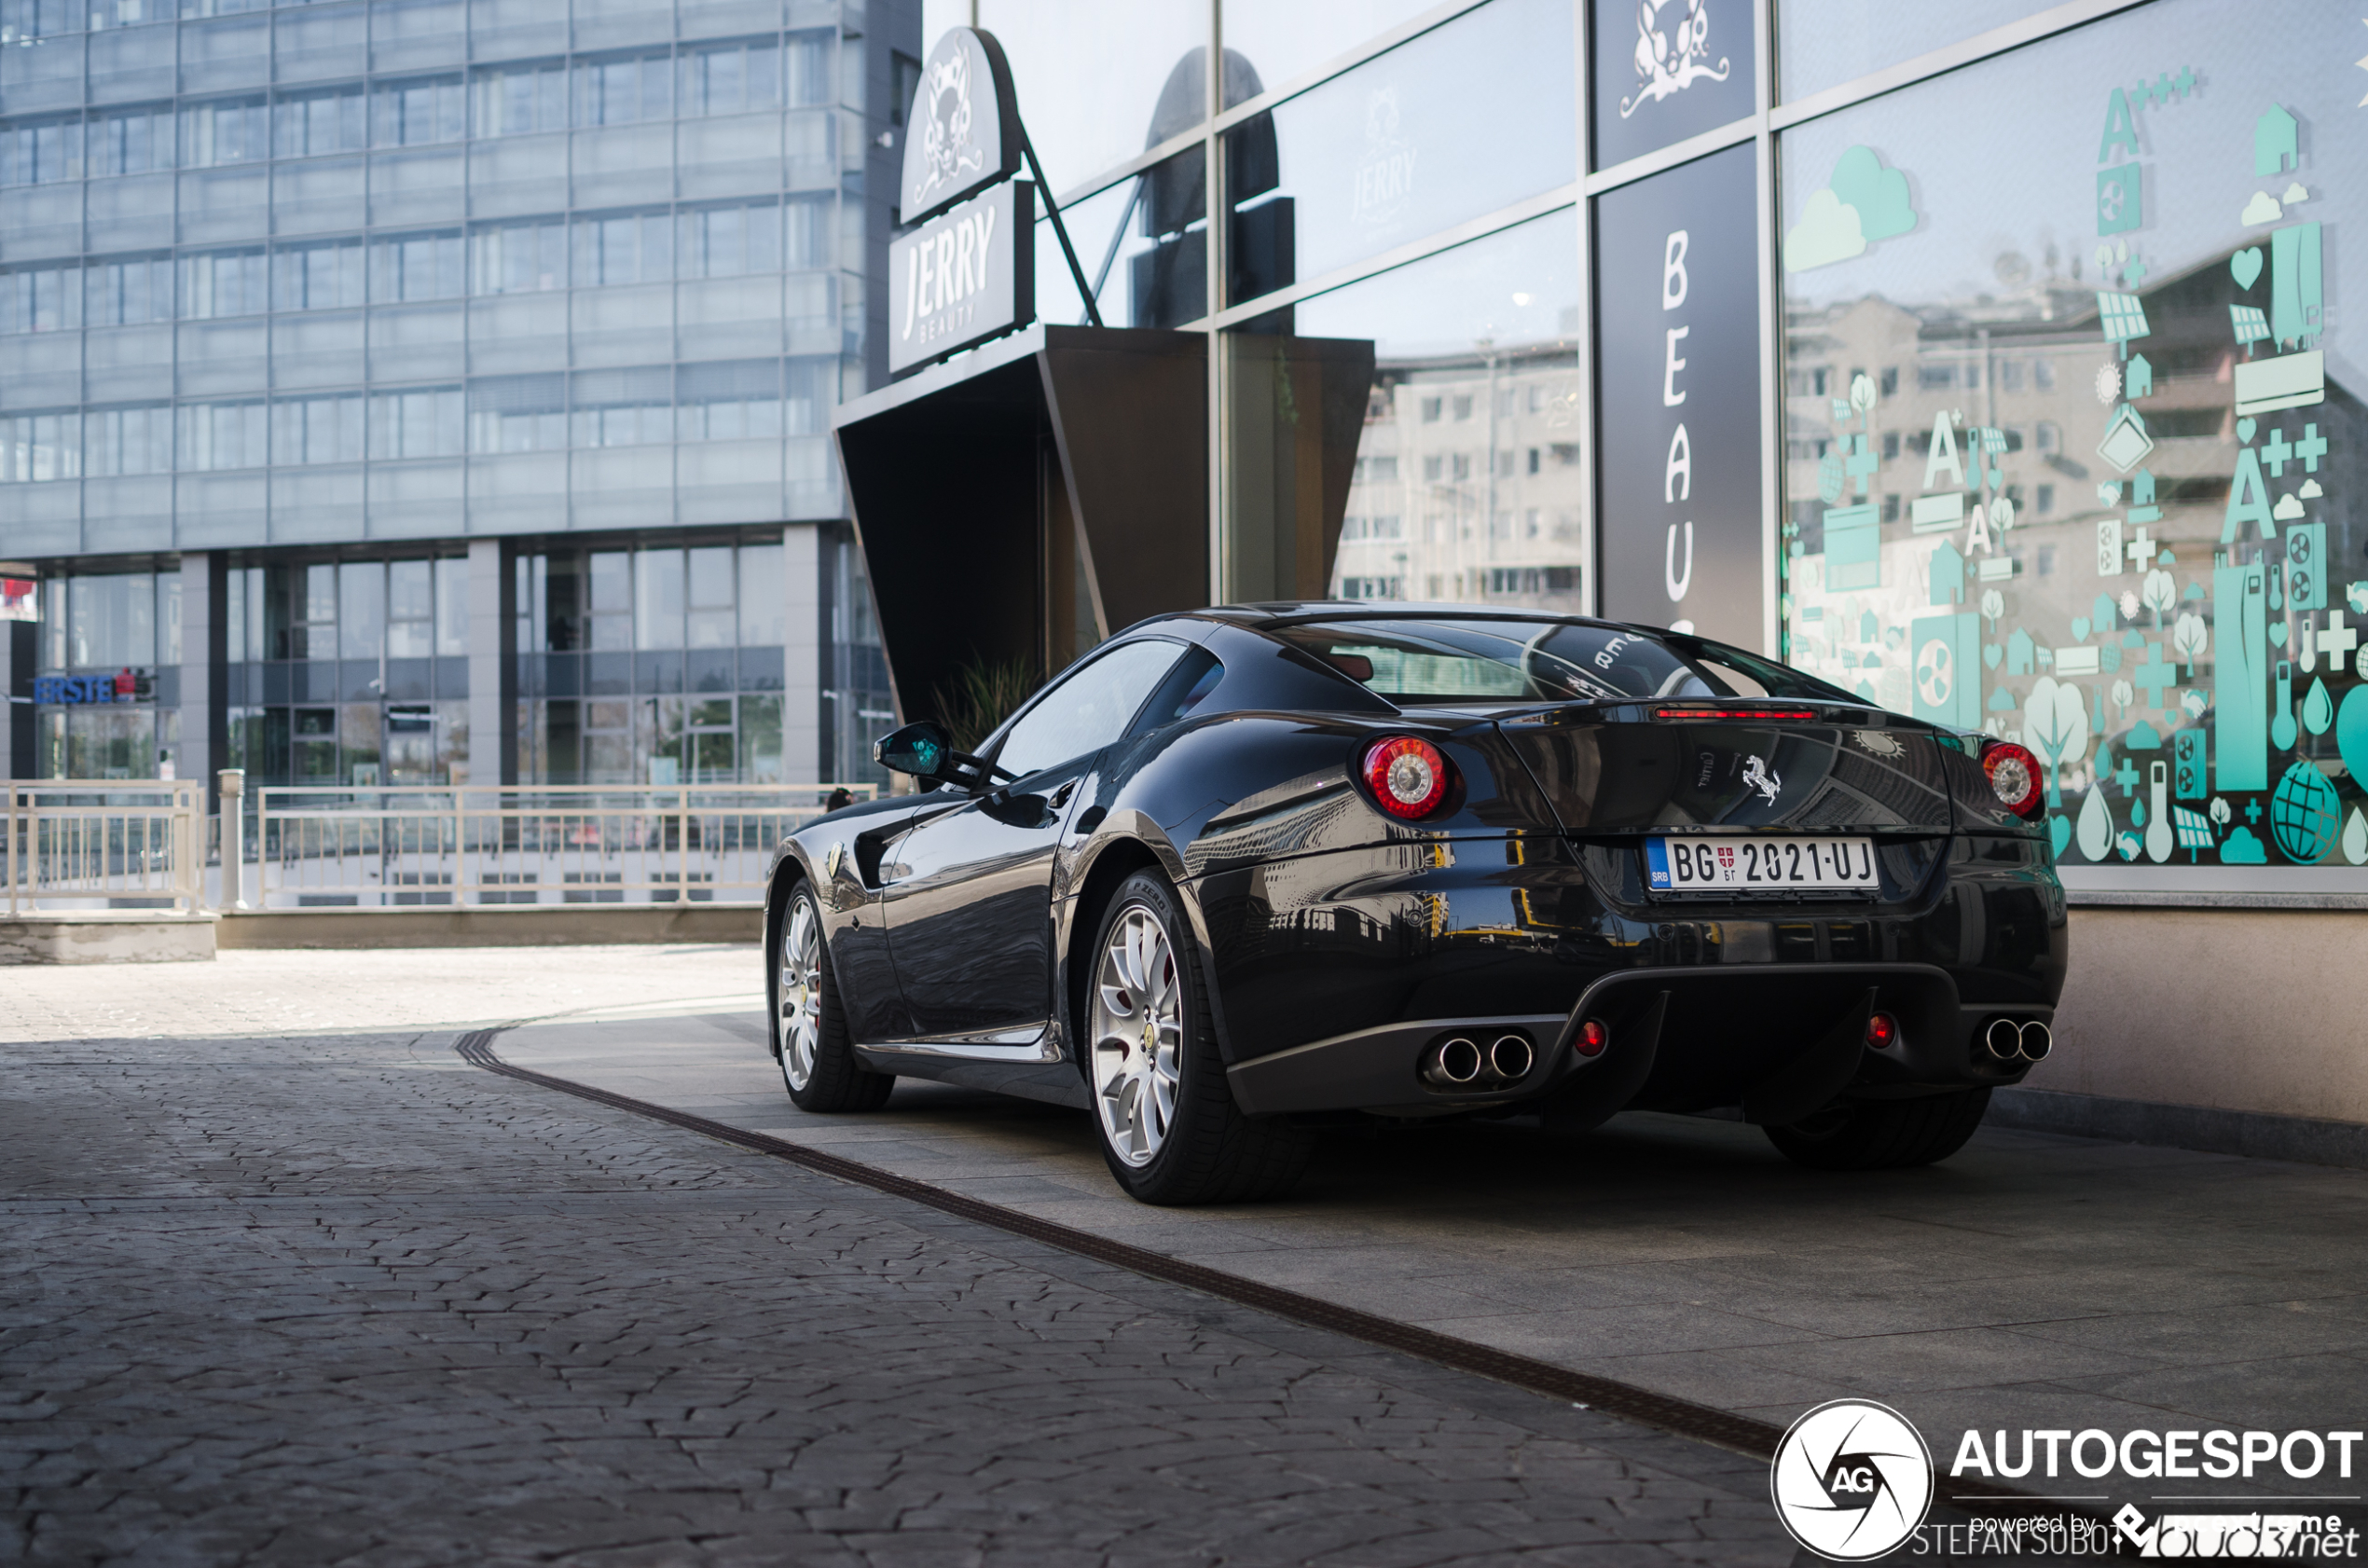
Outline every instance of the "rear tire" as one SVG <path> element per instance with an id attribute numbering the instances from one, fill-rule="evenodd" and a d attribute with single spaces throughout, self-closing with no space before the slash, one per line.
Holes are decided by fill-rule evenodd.
<path id="1" fill-rule="evenodd" d="M 1300 1178 L 1312 1153 L 1313 1136 L 1302 1129 L 1244 1115 L 1233 1102 L 1206 1008 L 1191 930 L 1175 889 L 1159 873 L 1146 870 L 1121 884 L 1104 915 L 1089 956 L 1088 993 L 1080 1021 L 1081 1052 L 1097 1137 L 1114 1177 L 1132 1197 L 1150 1204 L 1180 1205 L 1252 1201 L 1281 1196 Z"/>
<path id="2" fill-rule="evenodd" d="M 1991 1093 L 1985 1087 L 1905 1100 L 1838 1102 L 1793 1124 L 1763 1128 L 1770 1142 L 1790 1160 L 1812 1169 L 1857 1171 L 1915 1167 L 1932 1163 L 1956 1153 L 1980 1125 Z"/>
<path id="3" fill-rule="evenodd" d="M 876 1111 L 888 1101 L 895 1077 L 864 1068 L 852 1049 L 831 968 L 819 906 L 809 887 L 800 883 L 784 907 L 778 937 L 778 958 L 768 983 L 774 1045 L 789 1096 L 801 1110 L 817 1113 Z"/>

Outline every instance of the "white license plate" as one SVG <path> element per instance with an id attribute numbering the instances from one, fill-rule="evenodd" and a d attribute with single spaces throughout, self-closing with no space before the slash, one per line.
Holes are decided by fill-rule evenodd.
<path id="1" fill-rule="evenodd" d="M 1656 837 L 1647 840 L 1648 885 L 1656 892 L 1742 891 L 1781 888 L 1811 889 L 1874 889 L 1879 886 L 1872 842 L 1864 838 L 1701 836 L 1678 838 Z"/>

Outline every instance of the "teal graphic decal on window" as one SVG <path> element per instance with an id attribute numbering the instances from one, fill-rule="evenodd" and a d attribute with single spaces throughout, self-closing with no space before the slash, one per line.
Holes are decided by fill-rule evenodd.
<path id="1" fill-rule="evenodd" d="M 2166 3 L 1788 130 L 1783 137 L 1783 443 L 1780 608 L 1787 659 L 1897 713 L 2029 745 L 2044 768 L 2049 837 L 2061 862 L 2141 879 L 2236 868 L 2230 887 L 2367 887 L 2368 656 L 2361 627 L 2368 613 L 2368 416 L 2358 385 L 2368 353 L 2344 332 L 2343 306 L 2368 301 L 2368 248 L 2341 242 L 2368 158 L 2368 123 L 2337 60 L 2256 60 L 2244 17 L 2198 0 Z M 2038 107 L 2009 127 L 1984 107 L 2008 99 Z"/>

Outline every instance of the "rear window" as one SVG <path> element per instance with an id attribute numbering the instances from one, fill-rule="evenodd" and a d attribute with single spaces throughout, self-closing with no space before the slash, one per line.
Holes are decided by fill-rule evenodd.
<path id="1" fill-rule="evenodd" d="M 1700 639 L 1652 636 L 1629 627 L 1570 622 L 1395 618 L 1304 624 L 1275 629 L 1278 636 L 1396 704 L 1622 700 L 1635 698 L 1780 696 L 1851 700 L 1845 694 L 1783 667 Z"/>

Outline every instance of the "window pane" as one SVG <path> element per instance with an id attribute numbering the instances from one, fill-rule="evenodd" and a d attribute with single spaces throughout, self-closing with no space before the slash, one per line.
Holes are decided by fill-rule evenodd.
<path id="1" fill-rule="evenodd" d="M 1227 295 L 1237 301 L 1337 267 L 1574 180 L 1570 7 L 1560 0 L 1495 0 L 1275 109 L 1227 132 L 1228 187 L 1234 199 L 1234 268 Z M 1148 203 L 1150 222 L 1179 225 L 1190 201 Z M 1470 105 L 1485 101 L 1495 106 L 1491 114 L 1474 115 Z"/>
<path id="2" fill-rule="evenodd" d="M 781 646 L 786 637 L 786 614 L 783 547 L 778 545 L 741 546 L 739 553 L 740 593 L 738 643 L 745 647 Z"/>
<path id="3" fill-rule="evenodd" d="M 1139 154 L 1150 144 L 1198 127 L 1205 117 L 1205 59 L 1212 23 L 1205 0 L 1110 0 L 1094 9 L 1092 26 L 1081 26 L 1076 9 L 1024 0 L 980 0 L 977 22 L 996 34 L 1009 56 L 1018 99 L 1026 108 L 1029 131 L 1051 186 L 1057 192 L 1078 185 L 1096 172 Z M 1570 50 L 1563 52 L 1563 76 L 1567 77 Z"/>
<path id="4" fill-rule="evenodd" d="M 390 562 L 387 569 L 388 614 L 388 657 L 402 658 L 432 656 L 434 648 L 434 621 L 433 562 L 425 559 Z"/>
<path id="5" fill-rule="evenodd" d="M 1185 651 L 1181 644 L 1153 640 L 1124 644 L 1062 679 L 1014 722 L 995 754 L 996 764 L 1022 777 L 1091 752 L 1117 738 L 1161 678 Z"/>
<path id="6" fill-rule="evenodd" d="M 434 563 L 436 653 L 444 656 L 464 655 L 469 652 L 469 624 L 467 596 L 468 562 L 465 557 L 439 557 Z"/>
<path id="7" fill-rule="evenodd" d="M 2289 887 L 2350 873 L 2337 845 L 2359 788 L 2321 716 L 2358 688 L 2346 592 L 2368 555 L 2368 517 L 2347 502 L 2368 476 L 2347 414 L 2358 395 L 2334 305 L 2368 286 L 2368 255 L 2333 242 L 2320 193 L 2368 160 L 2368 131 L 2348 54 L 2306 68 L 2265 41 L 2253 14 L 2190 0 L 2168 0 L 1798 127 L 1782 138 L 1782 262 L 1787 321 L 1783 413 L 1784 657 L 1890 708 L 1958 728 L 2017 736 L 2041 756 L 2065 880 L 2083 867 L 2259 867 Z M 2166 48 L 2210 67 L 2209 91 L 2173 73 L 2145 94 L 2125 84 L 2132 50 Z M 1970 145 L 1943 128 L 2008 91 L 2025 109 Z M 2011 202 L 2015 224 L 1985 222 Z"/>
<path id="8" fill-rule="evenodd" d="M 1580 484 L 1576 342 L 1580 319 L 1576 212 L 1566 210 L 1302 303 L 1291 312 L 1291 330 L 1307 337 L 1370 339 L 1376 357 L 1329 585 L 1238 584 L 1250 598 L 1322 593 L 1340 598 L 1480 602 L 1574 612 L 1584 607 L 1587 506 Z M 1273 530 L 1279 543 L 1324 522 L 1307 509 L 1295 480 L 1299 453 L 1276 441 L 1271 417 L 1245 418 L 1235 438 L 1273 453 L 1273 471 L 1245 469 L 1227 499 L 1243 526 Z M 1277 356 L 1292 370 L 1295 398 L 1320 395 L 1317 365 L 1291 360 L 1290 337 L 1254 333 L 1228 336 L 1227 352 L 1252 358 L 1271 384 Z"/>
<path id="9" fill-rule="evenodd" d="M 373 89 L 373 144 L 383 146 L 416 144 L 455 140 L 463 135 L 463 102 L 461 81 L 458 76 L 442 76 L 380 83 Z"/>
<path id="10" fill-rule="evenodd" d="M 1223 18 L 1227 53 L 1241 56 L 1264 89 L 1273 89 L 1322 65 L 1358 44 L 1435 7 L 1428 0 L 1295 0 L 1289 5 L 1229 6 Z M 1229 105 L 1249 94 L 1232 91 L 1229 84 Z"/>
<path id="11" fill-rule="evenodd" d="M 471 293 L 481 294 L 547 291 L 566 286 L 567 273 L 564 222 L 553 219 L 477 228 L 470 236 Z"/>
<path id="12" fill-rule="evenodd" d="M 373 302 L 383 303 L 458 297 L 464 292 L 463 249 L 461 234 L 455 230 L 380 238 L 372 241 L 372 273 L 370 290 Z"/>
<path id="13" fill-rule="evenodd" d="M 473 123 L 475 135 L 490 137 L 564 129 L 567 124 L 565 67 L 558 61 L 503 65 L 482 70 L 473 77 Z"/>
<path id="14" fill-rule="evenodd" d="M 636 646 L 642 649 L 670 649 L 683 646 L 684 559 L 681 550 L 643 550 L 634 554 L 636 598 L 635 609 Z"/>
<path id="15" fill-rule="evenodd" d="M 1875 0 L 1780 0 L 1777 28 L 1781 98 L 1794 101 L 2045 9 L 2050 0 L 1962 0 L 1943 9 L 1920 11 Z"/>
<path id="16" fill-rule="evenodd" d="M 342 563 L 337 569 L 339 607 L 339 656 L 350 659 L 374 659 L 379 657 L 386 615 L 386 568 L 379 562 Z"/>

